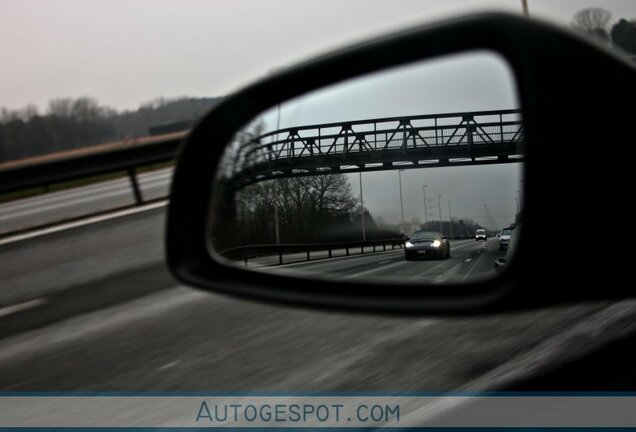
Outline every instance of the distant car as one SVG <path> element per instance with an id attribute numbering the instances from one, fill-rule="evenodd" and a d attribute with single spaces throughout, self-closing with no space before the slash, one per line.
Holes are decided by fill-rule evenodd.
<path id="1" fill-rule="evenodd" d="M 450 245 L 449 241 L 436 231 L 419 230 L 414 232 L 410 238 L 410 239 L 405 242 L 405 259 L 410 260 L 427 257 L 434 257 L 444 259 L 450 257 Z"/>
<path id="2" fill-rule="evenodd" d="M 500 234 L 499 237 L 499 248 L 500 250 L 504 250 L 508 249 L 509 244 L 513 229 L 503 229 Z"/>
<path id="3" fill-rule="evenodd" d="M 476 230 L 475 239 L 477 241 L 482 240 L 486 241 L 487 239 L 486 229 L 478 229 Z"/>

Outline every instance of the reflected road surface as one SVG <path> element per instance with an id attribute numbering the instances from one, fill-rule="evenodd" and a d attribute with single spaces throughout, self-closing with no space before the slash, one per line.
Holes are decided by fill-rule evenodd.
<path id="1" fill-rule="evenodd" d="M 306 262 L 300 262 L 260 268 L 255 263 L 249 266 L 256 271 L 266 271 L 278 274 L 298 275 L 329 280 L 358 280 L 375 283 L 388 283 L 392 282 L 409 283 L 418 283 L 471 282 L 477 279 L 495 277 L 494 260 L 505 255 L 506 251 L 499 251 L 497 240 L 475 242 L 475 240 L 451 241 L 451 257 L 445 260 L 435 259 L 422 259 L 415 261 L 405 261 L 403 249 L 389 250 L 385 252 L 368 253 L 372 249 L 367 247 L 364 254 L 359 254 L 359 248 L 355 249 L 357 255 L 343 256 Z M 272 257 L 268 261 L 276 261 L 278 257 Z"/>

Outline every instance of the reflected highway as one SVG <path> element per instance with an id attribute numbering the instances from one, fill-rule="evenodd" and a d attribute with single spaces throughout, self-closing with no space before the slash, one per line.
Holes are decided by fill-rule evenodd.
<path id="1" fill-rule="evenodd" d="M 568 344 L 569 338 L 580 338 L 579 331 L 594 331 L 583 325 L 591 320 L 609 322 L 608 307 L 636 310 L 635 304 L 600 302 L 517 313 L 474 317 L 406 317 L 354 314 L 326 310 L 316 311 L 247 301 L 179 286 L 170 276 L 163 261 L 163 208 L 0 246 L 0 390 L 201 390 L 270 391 L 371 390 L 384 391 L 474 389 L 499 387 L 520 374 L 553 366 L 553 362 L 591 347 Z M 494 240 L 486 245 L 470 241 L 454 245 L 450 261 L 404 262 L 400 251 L 284 266 L 272 271 L 286 272 L 295 267 L 347 277 L 371 277 L 392 273 L 415 279 L 430 273 L 443 277 L 491 268 Z M 467 271 L 456 273 L 461 266 Z"/>
<path id="2" fill-rule="evenodd" d="M 499 251 L 496 239 L 492 239 L 487 242 L 476 242 L 472 240 L 451 241 L 451 257 L 445 260 L 431 259 L 424 259 L 416 261 L 405 261 L 403 248 L 384 252 L 368 253 L 349 256 L 298 263 L 286 264 L 280 266 L 259 268 L 255 265 L 250 266 L 255 270 L 264 270 L 280 274 L 301 275 L 328 280 L 333 279 L 357 280 L 382 283 L 390 282 L 411 283 L 420 283 L 424 281 L 429 283 L 462 282 L 469 282 L 478 279 L 495 277 L 494 262 L 498 257 L 505 255 L 505 251 Z"/>

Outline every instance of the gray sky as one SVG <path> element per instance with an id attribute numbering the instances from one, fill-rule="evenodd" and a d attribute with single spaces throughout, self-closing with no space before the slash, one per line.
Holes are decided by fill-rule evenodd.
<path id="1" fill-rule="evenodd" d="M 391 30 L 477 10 L 494 9 L 520 13 L 520 0 L 159 0 L 1 0 L 0 6 L 0 56 L 3 65 L 0 71 L 0 107 L 19 108 L 31 103 L 43 109 L 51 98 L 62 97 L 93 96 L 103 104 L 120 109 L 132 109 L 159 96 L 221 96 L 272 70 L 324 51 Z M 528 0 L 531 15 L 568 23 L 575 12 L 584 7 L 601 5 L 613 13 L 614 18 L 636 16 L 636 3 L 632 0 Z"/>
<path id="2" fill-rule="evenodd" d="M 266 132 L 276 129 L 278 122 L 281 128 L 313 124 L 410 115 L 510 109 L 519 107 L 515 88 L 514 75 L 504 60 L 496 54 L 486 51 L 478 51 L 434 59 L 398 67 L 354 79 L 310 93 L 281 105 L 279 121 L 276 108 L 263 116 L 266 124 Z"/>

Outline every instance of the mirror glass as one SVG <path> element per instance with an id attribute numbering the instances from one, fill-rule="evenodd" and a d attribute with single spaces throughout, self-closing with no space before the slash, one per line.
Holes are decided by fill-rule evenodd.
<path id="1" fill-rule="evenodd" d="M 511 253 L 508 246 L 521 217 L 524 150 L 524 132 L 514 75 L 505 59 L 490 51 L 472 51 L 396 67 L 331 85 L 277 105 L 252 120 L 229 142 L 218 169 L 211 199 L 209 223 L 210 252 L 217 261 L 258 272 L 336 280 L 410 284 L 465 283 L 499 276 L 494 261 Z"/>

